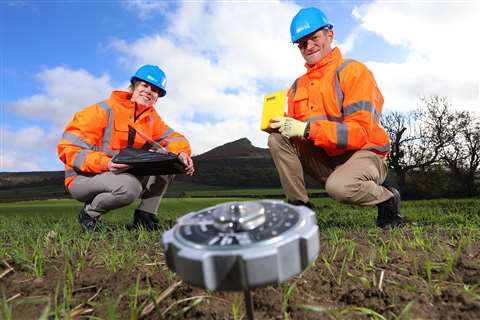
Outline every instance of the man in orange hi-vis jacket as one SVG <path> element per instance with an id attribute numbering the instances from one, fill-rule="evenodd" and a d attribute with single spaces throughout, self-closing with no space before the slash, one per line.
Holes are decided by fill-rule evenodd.
<path id="1" fill-rule="evenodd" d="M 146 142 L 137 135 L 129 138 L 129 126 L 150 137 L 168 151 L 177 154 L 185 167 L 186 174 L 193 175 L 194 169 L 189 142 L 184 136 L 176 132 L 163 121 L 154 109 L 154 105 L 159 97 L 166 95 L 166 74 L 156 65 L 143 65 L 131 78 L 131 84 L 128 91 L 113 91 L 108 99 L 92 105 L 78 112 L 67 126 L 58 145 L 59 158 L 65 165 L 65 185 L 75 199 L 85 203 L 79 214 L 79 222 L 84 230 L 92 232 L 98 225 L 99 217 L 110 210 L 128 205 L 138 198 L 142 199 L 140 205 L 134 214 L 134 226 L 152 230 L 157 229 L 159 225 L 156 215 L 161 200 L 174 176 L 170 175 L 146 176 L 135 176 L 126 172 L 130 167 L 126 164 L 112 163 L 112 157 L 117 154 L 129 144 L 136 148 L 142 148 Z"/>
<path id="2" fill-rule="evenodd" d="M 291 25 L 291 42 L 296 43 L 305 62 L 306 73 L 297 79 L 288 91 L 288 114 L 284 117 L 274 118 L 270 126 L 279 131 L 269 134 L 268 144 L 284 190 L 289 202 L 296 205 L 304 205 L 312 208 L 304 182 L 304 171 L 325 183 L 326 192 L 335 199 L 342 202 L 360 205 L 378 205 L 377 227 L 384 228 L 396 227 L 404 224 L 405 220 L 400 214 L 400 194 L 396 189 L 383 183 L 389 171 L 385 159 L 390 149 L 389 137 L 379 122 L 383 104 L 383 97 L 370 70 L 360 62 L 344 59 L 338 48 L 332 48 L 333 26 L 322 11 L 317 8 L 302 8 L 293 19 Z"/>

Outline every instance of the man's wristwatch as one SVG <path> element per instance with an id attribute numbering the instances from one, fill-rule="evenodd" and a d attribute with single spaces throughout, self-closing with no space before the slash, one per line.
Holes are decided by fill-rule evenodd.
<path id="1" fill-rule="evenodd" d="M 310 123 L 307 123 L 306 128 L 305 126 L 304 137 L 305 138 L 307 139 L 309 135 L 310 131 Z"/>

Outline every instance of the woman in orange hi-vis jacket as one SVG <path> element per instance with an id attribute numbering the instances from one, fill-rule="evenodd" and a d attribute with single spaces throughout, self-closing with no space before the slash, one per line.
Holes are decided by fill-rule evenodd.
<path id="1" fill-rule="evenodd" d="M 304 171 L 324 182 L 327 193 L 338 201 L 360 205 L 378 205 L 377 227 L 386 228 L 404 225 L 405 220 L 400 214 L 400 194 L 396 189 L 384 183 L 388 170 L 385 157 L 390 151 L 389 137 L 379 122 L 383 104 L 383 97 L 370 70 L 360 62 L 344 59 L 338 48 L 332 48 L 333 26 L 322 11 L 317 8 L 302 8 L 293 19 L 291 25 L 291 42 L 296 43 L 305 61 L 306 73 L 297 79 L 288 91 L 288 114 L 284 117 L 274 118 L 270 126 L 278 131 L 270 134 L 268 142 L 284 191 L 290 203 L 315 208 L 309 200 L 304 181 Z"/>
<path id="2" fill-rule="evenodd" d="M 154 105 L 159 97 L 166 95 L 166 78 L 164 73 L 158 66 L 144 65 L 134 74 L 128 91 L 113 91 L 108 99 L 90 106 L 76 113 L 72 121 L 68 124 L 58 145 L 59 158 L 65 165 L 65 184 L 74 198 L 85 203 L 79 214 L 79 222 L 84 230 L 92 232 L 98 225 L 99 217 L 110 210 L 125 206 L 140 198 L 142 202 L 134 214 L 134 226 L 153 230 L 159 227 L 156 215 L 161 200 L 174 175 L 147 176 L 135 176 L 126 172 L 130 166 L 112 162 L 112 157 L 127 147 L 129 138 L 129 126 L 147 135 L 168 151 L 176 154 L 183 163 L 187 174 L 192 176 L 194 169 L 189 142 L 184 136 L 176 132 L 163 121 L 154 109 Z M 146 142 L 136 134 L 132 147 L 141 148 Z"/>

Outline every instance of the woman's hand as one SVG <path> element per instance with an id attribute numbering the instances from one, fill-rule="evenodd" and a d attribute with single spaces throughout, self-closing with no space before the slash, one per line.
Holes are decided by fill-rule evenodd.
<path id="1" fill-rule="evenodd" d="M 108 170 L 115 174 L 120 173 L 127 171 L 130 167 L 129 165 L 125 164 L 121 164 L 115 163 L 110 160 L 108 164 Z"/>
<path id="2" fill-rule="evenodd" d="M 182 153 L 178 154 L 179 159 L 184 163 L 186 172 L 187 175 L 192 176 L 195 170 L 194 169 L 193 161 L 192 160 L 185 152 L 180 152 Z"/>

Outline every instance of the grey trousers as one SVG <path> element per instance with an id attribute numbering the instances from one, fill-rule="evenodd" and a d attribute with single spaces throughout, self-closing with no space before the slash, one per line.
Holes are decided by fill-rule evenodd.
<path id="1" fill-rule="evenodd" d="M 288 200 L 308 202 L 309 199 L 304 180 L 304 171 L 314 178 L 325 183 L 326 192 L 333 198 L 341 202 L 359 205 L 374 205 L 385 201 L 394 196 L 391 192 L 381 185 L 384 181 L 388 172 L 386 161 L 373 152 L 366 150 L 353 151 L 339 156 L 332 157 L 327 155 L 322 149 L 317 147 L 311 142 L 301 138 L 289 139 L 284 137 L 278 133 L 271 133 L 268 139 L 269 148 L 280 178 L 281 183 Z"/>
<path id="2" fill-rule="evenodd" d="M 85 203 L 85 209 L 86 213 L 93 217 L 101 215 L 111 210 L 119 208 L 130 204 L 140 197 L 141 201 L 139 209 L 146 212 L 156 214 L 162 199 L 169 185 L 174 180 L 174 175 L 151 176 L 137 177 L 128 173 L 123 173 L 115 174 L 111 172 L 105 172 L 92 176 L 80 176 L 76 177 L 71 186 L 69 191 L 75 199 Z"/>

